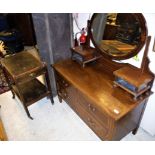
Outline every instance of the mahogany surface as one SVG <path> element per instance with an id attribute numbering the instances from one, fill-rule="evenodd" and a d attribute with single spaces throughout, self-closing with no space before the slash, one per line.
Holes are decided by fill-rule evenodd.
<path id="1" fill-rule="evenodd" d="M 96 50 L 94 48 L 85 46 L 77 46 L 72 49 L 70 50 L 72 50 L 76 53 L 79 54 L 84 57 L 89 59 L 90 57 L 90 59 L 94 57 L 94 53 L 96 53 Z"/>
<path id="2" fill-rule="evenodd" d="M 103 69 L 102 65 L 99 63 L 93 66 L 88 66 L 85 68 L 80 67 L 77 63 L 72 61 L 73 60 L 67 60 L 65 61 L 64 61 L 54 65 L 55 69 L 66 79 L 71 83 L 78 89 L 93 101 L 96 105 L 97 106 L 107 113 L 107 115 L 108 115 L 115 120 L 119 120 L 121 118 L 126 114 L 129 112 L 139 104 L 142 102 L 140 101 L 133 101 L 130 95 L 119 88 L 113 89 L 113 77 L 108 75 Z M 120 112 L 119 114 L 115 114 L 113 110 L 117 108 Z"/>

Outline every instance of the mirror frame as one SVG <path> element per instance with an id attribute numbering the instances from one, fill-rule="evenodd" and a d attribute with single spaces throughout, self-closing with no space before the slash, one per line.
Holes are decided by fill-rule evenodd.
<path id="1" fill-rule="evenodd" d="M 88 28 L 88 32 L 90 36 L 90 38 L 92 41 L 92 42 L 97 50 L 98 51 L 104 56 L 110 59 L 119 60 L 123 60 L 128 59 L 132 57 L 133 57 L 139 53 L 145 44 L 147 36 L 148 36 L 148 32 L 145 18 L 144 17 L 142 14 L 143 13 L 131 13 L 139 23 L 140 27 L 141 27 L 141 31 L 140 40 L 138 46 L 128 54 L 127 55 L 119 56 L 120 55 L 116 56 L 108 55 L 108 53 L 102 51 L 95 42 L 94 37 L 93 39 L 92 29 L 92 25 L 95 18 L 99 13 L 94 13 L 90 21 L 89 22 Z"/>

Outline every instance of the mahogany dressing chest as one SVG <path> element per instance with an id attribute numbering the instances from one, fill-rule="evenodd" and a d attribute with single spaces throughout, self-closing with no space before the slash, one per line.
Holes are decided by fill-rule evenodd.
<path id="1" fill-rule="evenodd" d="M 138 31 L 135 32 L 134 36 L 129 36 L 129 33 L 127 37 L 131 37 L 129 42 L 119 38 L 118 42 L 122 42 L 123 47 L 119 49 L 112 44 L 104 44 L 105 33 L 101 33 L 100 29 L 107 24 L 106 17 L 107 19 L 107 14 L 94 14 L 91 20 L 92 21 L 88 21 L 88 33 L 95 47 L 96 51 L 100 53 L 103 56 L 99 59 L 95 60 L 95 63 L 90 62 L 84 67 L 79 63 L 70 59 L 64 60 L 57 63 L 53 65 L 55 76 L 57 88 L 57 92 L 60 102 L 62 102 L 62 98 L 66 102 L 98 136 L 103 140 L 121 140 L 125 136 L 131 132 L 134 134 L 136 134 L 138 128 L 141 120 L 148 100 L 150 95 L 152 94 L 151 89 L 153 83 L 154 75 L 149 69 L 149 62 L 147 55 L 149 45 L 150 37 L 147 37 L 147 32 L 146 23 L 144 18 L 142 14 L 127 14 L 125 20 L 119 21 L 125 18 L 114 19 L 119 28 L 119 35 L 121 35 L 120 28 L 123 24 L 123 26 L 127 24 L 131 29 L 133 26 L 133 31 L 136 29 L 135 26 L 139 26 Z M 130 58 L 134 56 L 141 50 L 145 43 L 146 43 L 143 60 L 141 68 L 137 68 L 130 64 L 120 62 L 119 60 L 122 60 Z M 131 87 L 137 87 L 140 85 L 134 85 L 138 79 L 140 79 L 139 83 L 143 85 L 143 82 L 149 86 L 144 89 L 141 87 L 142 92 L 138 98 L 134 99 L 133 96 Z M 114 82 L 116 82 L 116 74 L 123 82 L 119 85 L 114 85 Z M 130 46 L 135 47 L 130 50 L 123 50 L 126 43 L 128 48 Z M 136 80 L 132 72 L 133 68 L 138 74 Z M 124 68 L 128 69 L 125 73 L 127 72 L 129 74 L 124 75 Z M 113 34 L 111 40 L 117 40 L 118 37 L 114 38 Z M 126 15 L 124 14 L 119 14 L 118 17 Z M 137 91 L 133 92 L 137 95 Z M 110 40 L 109 35 L 107 40 Z M 114 32 L 116 33 L 116 27 Z M 85 46 L 89 46 L 89 42 L 88 44 Z M 100 27 L 98 26 L 100 22 Z M 127 85 L 122 85 L 125 83 Z M 103 44 L 103 46 L 99 45 Z"/>

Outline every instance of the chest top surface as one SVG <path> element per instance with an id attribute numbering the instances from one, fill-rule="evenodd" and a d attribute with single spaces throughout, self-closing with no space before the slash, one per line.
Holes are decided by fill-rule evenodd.
<path id="1" fill-rule="evenodd" d="M 91 100 L 96 104 L 96 106 L 103 110 L 111 117 L 115 120 L 119 120 L 121 118 L 133 109 L 139 104 L 143 101 L 142 100 L 134 101 L 131 96 L 120 88 L 119 87 L 114 89 L 113 87 L 113 83 L 114 77 L 106 73 L 103 69 L 103 64 L 99 63 L 82 68 L 80 65 L 75 62 L 71 60 L 65 60 L 63 61 L 53 65 L 56 71 L 57 71 L 76 88 L 79 90 Z"/>

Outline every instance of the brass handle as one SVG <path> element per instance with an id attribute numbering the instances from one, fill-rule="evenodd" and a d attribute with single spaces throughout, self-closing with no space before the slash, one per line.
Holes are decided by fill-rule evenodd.
<path id="1" fill-rule="evenodd" d="M 92 108 L 93 113 L 96 109 L 94 108 Z"/>
<path id="2" fill-rule="evenodd" d="M 62 82 L 66 88 L 67 87 L 70 85 L 67 83 L 66 82 L 66 81 L 62 80 Z"/>
<path id="3" fill-rule="evenodd" d="M 96 110 L 96 108 L 92 107 L 91 104 L 88 104 L 89 110 L 93 111 L 94 113 Z"/>
<path id="4" fill-rule="evenodd" d="M 68 87 L 69 86 L 68 83 L 65 83 L 65 86 Z"/>
<path id="5" fill-rule="evenodd" d="M 93 126 L 95 126 L 95 123 L 89 118 L 87 118 L 88 122 L 89 123 Z"/>

